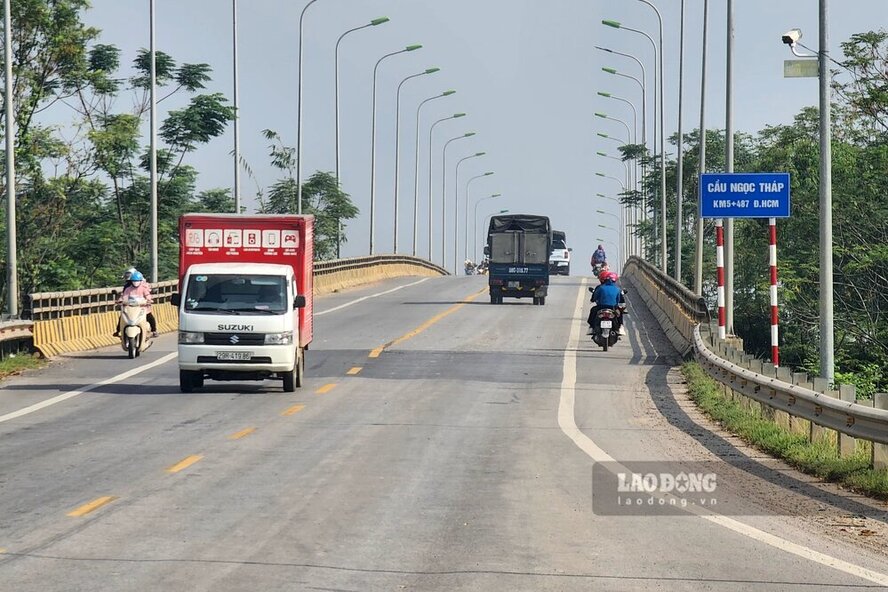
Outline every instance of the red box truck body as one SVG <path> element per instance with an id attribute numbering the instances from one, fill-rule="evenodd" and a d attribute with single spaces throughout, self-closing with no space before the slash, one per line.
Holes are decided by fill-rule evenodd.
<path id="1" fill-rule="evenodd" d="M 179 273 L 180 293 L 184 290 L 182 282 L 188 268 L 195 264 L 219 263 L 269 264 L 288 265 L 293 269 L 299 294 L 305 296 L 306 304 L 299 312 L 299 323 L 300 347 L 307 347 L 312 340 L 313 242 L 314 217 L 309 215 L 248 215 L 226 214 L 186 214 L 181 216 L 179 224 L 180 244 Z"/>

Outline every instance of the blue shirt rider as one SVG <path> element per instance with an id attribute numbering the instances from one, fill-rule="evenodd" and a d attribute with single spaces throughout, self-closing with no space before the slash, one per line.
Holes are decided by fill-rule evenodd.
<path id="1" fill-rule="evenodd" d="M 592 255 L 591 261 L 593 267 L 597 264 L 602 264 L 606 263 L 606 254 L 603 245 L 599 244 L 597 249 Z"/>
<path id="2" fill-rule="evenodd" d="M 616 309 L 618 305 L 625 302 L 624 296 L 621 288 L 615 284 L 616 274 L 609 272 L 603 272 L 599 277 L 601 284 L 593 289 L 592 300 L 595 304 L 591 310 L 587 321 L 590 327 L 590 333 L 592 333 L 592 329 L 597 320 L 597 312 L 602 308 Z M 622 320 L 618 315 L 614 328 L 619 330 Z"/>

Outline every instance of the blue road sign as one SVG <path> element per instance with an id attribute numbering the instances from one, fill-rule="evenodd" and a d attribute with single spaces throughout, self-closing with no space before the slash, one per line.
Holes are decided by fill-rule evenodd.
<path id="1" fill-rule="evenodd" d="M 790 216 L 790 173 L 723 173 L 719 174 L 705 173 L 700 176 L 700 217 L 705 218 L 784 218 Z"/>

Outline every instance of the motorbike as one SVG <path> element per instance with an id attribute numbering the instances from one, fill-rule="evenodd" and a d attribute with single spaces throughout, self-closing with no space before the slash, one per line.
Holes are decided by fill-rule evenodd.
<path id="1" fill-rule="evenodd" d="M 599 275 L 601 271 L 609 269 L 606 263 L 597 263 L 593 265 L 593 275 L 597 278 Z"/>
<path id="2" fill-rule="evenodd" d="M 147 317 L 149 302 L 143 298 L 131 297 L 121 303 L 121 310 L 118 327 L 120 333 L 121 347 L 128 355 L 129 360 L 135 358 L 145 351 L 152 345 L 151 332 Z"/>
<path id="3" fill-rule="evenodd" d="M 622 312 L 619 307 L 616 309 L 605 308 L 596 312 L 597 321 L 593 327 L 592 340 L 605 351 L 608 351 L 609 347 L 615 345 L 619 339 L 617 328 Z"/>

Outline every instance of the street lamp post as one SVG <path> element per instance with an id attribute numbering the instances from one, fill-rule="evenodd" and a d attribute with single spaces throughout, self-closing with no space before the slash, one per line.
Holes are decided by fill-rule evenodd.
<path id="1" fill-rule="evenodd" d="M 616 177 L 599 172 L 596 172 L 595 175 L 604 178 L 610 179 L 615 181 L 620 184 L 622 189 L 624 194 L 628 189 L 626 185 L 623 181 Z M 618 234 L 619 239 L 624 235 L 620 231 Z M 600 194 L 598 195 L 602 197 L 606 197 Z M 618 256 L 618 262 L 620 259 Z"/>
<path id="2" fill-rule="evenodd" d="M 152 266 L 151 277 L 152 283 L 156 283 L 158 279 L 159 258 L 158 253 L 158 200 L 157 142 L 157 104 L 156 81 L 156 33 L 155 0 L 150 0 L 150 13 L 149 17 L 150 39 L 150 125 L 149 169 L 150 173 L 151 247 Z"/>
<path id="3" fill-rule="evenodd" d="M 239 105 L 239 83 L 238 60 L 238 39 L 237 35 L 238 31 L 237 20 L 237 0 L 232 0 L 232 39 L 233 89 L 233 106 L 234 110 L 233 129 L 233 137 L 234 181 L 233 185 L 234 211 L 239 214 L 241 210 L 240 181 L 240 129 L 239 122 L 240 118 Z"/>
<path id="4" fill-rule="evenodd" d="M 341 183 L 340 131 L 340 91 L 339 62 L 340 46 L 344 38 L 351 33 L 386 23 L 391 20 L 387 17 L 379 17 L 363 25 L 356 27 L 350 29 L 341 34 L 336 43 L 334 55 L 335 85 L 334 99 L 335 105 L 335 142 L 336 174 L 337 184 Z"/>
<path id="5" fill-rule="evenodd" d="M 620 245 L 620 238 L 622 237 L 622 233 L 618 229 L 602 224 L 597 224 L 598 228 L 608 230 L 614 232 L 617 236 L 617 243 L 610 243 L 617 248 L 617 254 L 618 268 L 622 269 L 624 262 L 624 254 Z"/>
<path id="6" fill-rule="evenodd" d="M 458 275 L 458 247 L 459 229 L 458 220 L 459 206 L 458 208 L 459 200 L 458 190 L 459 188 L 459 172 L 460 166 L 464 161 L 484 156 L 487 152 L 477 152 L 477 153 L 464 157 L 457 162 L 456 167 L 454 190 L 454 274 Z M 467 235 L 467 227 L 464 223 L 464 231 Z M 467 211 L 465 217 L 467 222 Z M 467 210 L 467 202 L 465 207 Z"/>
<path id="7" fill-rule="evenodd" d="M 441 267 L 446 269 L 446 180 L 447 176 L 446 159 L 447 149 L 451 143 L 474 136 L 477 132 L 466 132 L 468 133 L 449 139 L 444 145 L 442 151 L 442 195 L 441 244 L 442 252 Z M 457 224 L 456 218 L 453 225 Z"/>
<path id="8" fill-rule="evenodd" d="M 420 122 L 420 113 L 423 106 L 431 101 L 449 96 L 455 94 L 456 90 L 447 90 L 440 94 L 423 100 L 418 106 L 416 111 L 415 144 L 414 189 L 413 212 L 413 234 L 412 255 L 417 257 L 418 239 L 418 196 L 419 180 Z"/>
<path id="9" fill-rule="evenodd" d="M 434 73 L 441 70 L 436 67 L 426 69 L 422 72 L 405 77 L 399 84 L 397 88 L 396 99 L 396 133 L 395 156 L 395 183 L 394 194 L 393 249 L 393 253 L 398 253 L 398 223 L 399 201 L 400 179 L 400 114 L 401 92 L 403 85 L 409 80 Z"/>
<path id="10" fill-rule="evenodd" d="M 631 58 L 640 66 L 642 74 L 641 80 L 634 76 L 622 73 L 612 68 L 605 67 L 601 70 L 611 74 L 633 80 L 639 85 L 642 95 L 642 106 L 641 129 L 642 143 L 647 149 L 647 113 L 646 90 L 646 72 L 643 63 L 636 57 L 630 54 L 619 52 L 611 49 L 596 46 L 596 48 L 610 53 Z M 636 190 L 639 190 L 641 194 L 640 216 L 643 221 L 647 222 L 647 198 L 645 194 L 644 181 L 646 174 L 646 166 L 644 161 L 636 162 L 636 169 L 634 172 L 636 179 Z M 643 252 L 643 246 L 641 238 L 637 237 L 637 252 Z M 641 182 L 639 185 L 638 176 L 638 167 L 641 171 Z"/>
<path id="11" fill-rule="evenodd" d="M 632 142 L 637 145 L 638 114 L 634 103 L 622 97 L 617 96 L 607 92 L 598 91 L 597 95 L 623 102 L 631 108 L 633 114 L 632 137 Z M 634 224 L 637 220 L 637 208 L 624 208 L 625 215 L 627 216 L 629 222 Z M 637 177 L 633 183 L 630 176 L 630 170 L 627 164 L 627 186 L 637 190 Z M 628 253 L 630 249 L 629 237 L 627 232 L 627 241 L 626 248 Z M 631 172 L 637 174 L 637 168 L 633 162 Z M 619 160 L 625 163 L 622 159 L 616 159 Z"/>
<path id="12" fill-rule="evenodd" d="M 423 45 L 416 44 L 407 46 L 403 49 L 383 55 L 376 63 L 373 73 L 372 92 L 372 112 L 371 135 L 371 176 L 370 199 L 370 235 L 369 254 L 374 255 L 375 215 L 375 197 L 376 175 L 375 169 L 376 153 L 376 91 L 378 70 L 381 63 L 385 60 L 396 55 L 414 51 L 421 48 Z"/>
<path id="13" fill-rule="evenodd" d="M 682 122 L 684 42 L 685 4 L 685 0 L 681 0 L 680 7 L 680 37 L 678 95 L 677 136 L 676 194 L 675 250 L 674 278 L 681 283 L 682 267 L 682 241 L 683 219 L 683 151 Z"/>
<path id="14" fill-rule="evenodd" d="M 624 233 L 624 245 L 625 253 L 629 253 L 630 249 L 629 240 L 628 226 L 626 218 L 630 218 L 631 223 L 631 215 L 627 214 L 627 209 L 621 202 L 620 207 L 621 217 L 620 221 L 621 227 L 627 229 Z M 602 157 L 617 161 L 623 165 L 626 177 L 626 188 L 632 188 L 629 166 L 621 159 L 613 156 L 611 156 L 604 152 L 599 151 L 595 153 Z"/>
<path id="15" fill-rule="evenodd" d="M 820 269 L 819 288 L 820 375 L 831 383 L 834 381 L 834 308 L 832 209 L 831 116 L 831 75 L 828 62 L 832 60 L 829 56 L 829 9 L 828 0 L 819 0 L 818 6 L 819 26 L 819 51 L 814 55 L 809 56 L 798 53 L 795 47 L 799 40 L 784 37 L 783 42 L 789 44 L 792 51 L 798 57 L 817 57 L 819 64 L 819 119 L 820 153 L 819 199 L 819 263 Z"/>
<path id="16" fill-rule="evenodd" d="M 703 26 L 701 60 L 701 81 L 699 139 L 698 172 L 699 176 L 706 172 L 706 135 L 705 112 L 706 84 L 706 63 L 708 31 L 708 0 L 703 0 Z M 703 253 L 704 223 L 700 213 L 700 202 L 701 190 L 698 186 L 698 211 L 696 225 L 694 294 L 702 295 L 703 271 Z"/>
<path id="17" fill-rule="evenodd" d="M 464 259 L 468 259 L 468 216 L 469 190 L 472 182 L 478 179 L 490 176 L 494 174 L 494 171 L 489 171 L 482 174 L 471 177 L 466 184 L 464 206 Z"/>
<path id="18" fill-rule="evenodd" d="M 478 207 L 480 203 L 486 200 L 503 196 L 501 193 L 496 193 L 489 196 L 480 199 L 476 201 L 474 209 L 473 224 L 473 258 L 478 259 L 477 244 L 477 217 Z"/>
<path id="19" fill-rule="evenodd" d="M 341 165 L 340 142 L 340 98 L 339 55 L 341 43 L 345 37 L 351 33 L 371 27 L 377 26 L 390 21 L 389 17 L 379 17 L 366 24 L 345 31 L 337 40 L 335 47 L 334 67 L 335 73 L 335 89 L 334 93 L 335 111 L 335 169 L 337 188 L 341 188 Z M 341 218 L 337 222 L 338 231 L 337 236 L 337 258 L 341 258 L 341 243 L 342 229 Z"/>
<path id="20" fill-rule="evenodd" d="M 456 113 L 451 116 L 439 119 L 430 126 L 429 133 L 429 163 L 428 186 L 428 260 L 433 262 L 433 164 L 434 160 L 433 153 L 433 133 L 436 126 L 441 123 L 454 119 L 465 117 L 467 113 Z"/>
<path id="21" fill-rule="evenodd" d="M 652 37 L 640 30 L 628 27 L 616 21 L 602 20 L 603 24 L 619 29 L 623 29 L 643 35 L 649 40 L 654 48 L 655 58 L 659 65 L 659 75 L 660 81 L 659 88 L 655 90 L 655 94 L 659 89 L 660 127 L 660 177 L 661 225 L 663 229 L 663 236 L 661 242 L 661 269 L 665 274 L 667 270 L 666 223 L 666 201 L 665 142 L 665 129 L 664 90 L 665 84 L 663 58 L 663 31 L 662 18 L 655 6 L 646 0 L 639 0 L 654 9 L 657 14 L 659 22 L 659 51 Z"/>
<path id="22" fill-rule="evenodd" d="M 299 23 L 298 64 L 297 105 L 297 144 L 296 148 L 297 168 L 296 174 L 297 196 L 297 213 L 302 215 L 302 143 L 303 133 L 302 129 L 303 111 L 302 89 L 303 83 L 303 45 L 304 29 L 303 25 L 305 15 L 309 7 L 318 0 L 310 0 L 304 7 L 300 14 Z"/>
<path id="23" fill-rule="evenodd" d="M 18 285 L 17 262 L 16 211 L 15 143 L 15 117 L 13 101 L 14 83 L 12 69 L 12 38 L 11 15 L 11 0 L 4 0 L 4 30 L 5 84 L 4 96 L 5 102 L 5 113 L 6 183 L 7 215 L 6 225 L 7 229 L 7 312 L 11 318 L 18 318 Z"/>

